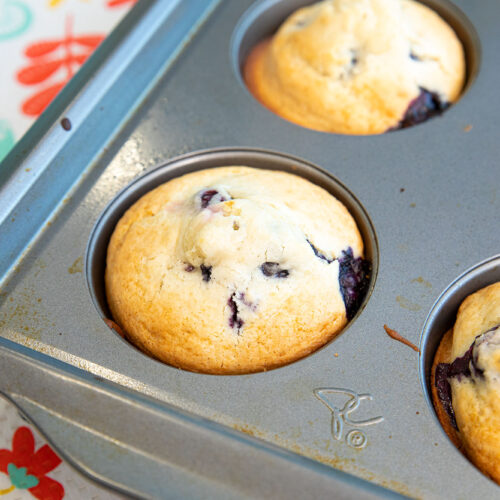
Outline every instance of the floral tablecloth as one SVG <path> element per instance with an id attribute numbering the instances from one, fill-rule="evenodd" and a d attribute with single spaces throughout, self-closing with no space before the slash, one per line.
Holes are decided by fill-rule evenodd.
<path id="1" fill-rule="evenodd" d="M 111 500 L 125 498 L 118 494 L 103 488 L 81 475 L 66 463 L 62 461 L 32 426 L 21 418 L 15 407 L 0 397 L 0 498 L 7 500 L 32 500 L 36 498 L 43 500 L 73 499 L 96 500 Z"/>
<path id="2" fill-rule="evenodd" d="M 95 48 L 111 30 L 137 0 L 0 0 L 0 161 L 48 105 L 55 96 L 85 61 Z"/>
<path id="3" fill-rule="evenodd" d="M 99 44 L 137 0 L 0 0 L 0 170 L 2 159 L 43 111 Z M 0 397 L 0 497 L 10 500 L 35 498 L 47 500 L 72 499 L 112 499 L 122 497 L 105 489 L 90 481 L 63 462 L 31 425 L 22 419 L 15 407 Z"/>

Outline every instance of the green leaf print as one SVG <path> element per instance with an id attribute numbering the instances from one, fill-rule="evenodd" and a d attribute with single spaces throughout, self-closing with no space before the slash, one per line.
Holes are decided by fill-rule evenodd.
<path id="1" fill-rule="evenodd" d="M 39 481 L 37 477 L 33 475 L 27 475 L 27 468 L 23 467 L 17 468 L 15 464 L 9 462 L 8 467 L 8 474 L 12 484 L 18 489 L 27 489 L 32 488 L 38 485 Z"/>

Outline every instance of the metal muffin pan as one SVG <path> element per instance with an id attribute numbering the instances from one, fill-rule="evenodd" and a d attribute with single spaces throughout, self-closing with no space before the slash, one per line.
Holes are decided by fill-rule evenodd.
<path id="1" fill-rule="evenodd" d="M 323 498 L 334 493 L 339 499 L 402 495 L 431 498 L 498 495 L 498 487 L 480 473 L 447 441 L 427 403 L 424 368 L 415 352 L 386 336 L 384 323 L 417 344 L 425 321 L 438 295 L 463 272 L 498 253 L 497 83 L 500 42 L 496 27 L 500 6 L 496 0 L 485 0 L 479 4 L 457 0 L 453 9 L 469 34 L 475 68 L 463 97 L 440 117 L 413 128 L 382 135 L 361 137 L 320 133 L 288 123 L 260 106 L 243 86 L 235 58 L 250 1 L 157 0 L 138 4 L 1 166 L 0 187 L 1 294 L 0 299 L 0 390 L 34 421 L 68 460 L 95 478 L 135 496 L 172 498 L 233 498 L 249 496 L 281 498 Z M 105 208 L 133 179 L 177 156 L 199 150 L 230 147 L 275 151 L 310 162 L 333 175 L 354 194 L 369 217 L 378 239 L 378 278 L 364 309 L 340 337 L 307 358 L 270 372 L 238 376 L 203 375 L 178 370 L 144 356 L 108 329 L 92 299 L 84 270 L 85 254 L 93 228 Z M 425 333 L 421 345 L 426 360 L 433 345 Z M 63 116 L 74 125 L 69 133 L 60 126 Z M 434 0 L 431 5 L 449 10 L 451 3 Z"/>

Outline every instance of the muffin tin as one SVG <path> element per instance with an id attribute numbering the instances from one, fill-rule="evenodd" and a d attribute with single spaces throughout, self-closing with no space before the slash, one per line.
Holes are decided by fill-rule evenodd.
<path id="1" fill-rule="evenodd" d="M 426 2 L 451 22 L 467 48 L 469 83 L 461 99 L 441 116 L 415 127 L 378 136 L 357 137 L 316 132 L 288 123 L 260 106 L 244 87 L 239 70 L 241 59 L 256 38 L 271 32 L 288 11 L 307 1 L 160 1 L 140 2 L 3 163 L 0 176 L 0 282 L 0 388 L 48 437 L 65 458 L 93 478 L 134 496 L 172 498 L 241 498 L 247 496 L 282 498 L 324 498 L 334 492 L 338 498 L 409 497 L 435 498 L 498 495 L 498 486 L 480 473 L 453 447 L 437 422 L 428 395 L 429 364 L 443 325 L 452 324 L 460 294 L 480 287 L 498 271 L 498 217 L 499 209 L 496 126 L 499 40 L 495 23 L 500 10 L 497 0 L 484 0 L 480 5 L 463 0 Z M 105 208 L 115 199 L 131 203 L 133 187 L 199 167 L 207 161 L 227 161 L 231 158 L 268 167 L 268 159 L 281 159 L 283 169 L 297 168 L 300 174 L 333 183 L 354 211 L 376 270 L 365 306 L 339 337 L 307 358 L 269 372 L 238 376 L 201 375 L 178 370 L 147 357 L 110 330 L 103 321 L 102 272 L 105 242 L 117 213 Z M 421 347 L 422 356 L 385 335 L 384 323 Z M 60 125 L 62 117 L 73 123 L 69 132 Z M 467 273 L 446 292 L 439 294 L 470 268 Z"/>

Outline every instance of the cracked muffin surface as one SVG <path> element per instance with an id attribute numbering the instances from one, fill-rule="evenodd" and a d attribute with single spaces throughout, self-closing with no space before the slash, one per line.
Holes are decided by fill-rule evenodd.
<path id="1" fill-rule="evenodd" d="M 447 350 L 439 349 L 434 363 L 436 376 L 435 381 L 439 403 L 435 398 L 434 403 L 443 405 L 448 415 L 448 421 L 443 424 L 447 432 L 469 458 L 478 468 L 500 484 L 500 282 L 486 287 L 467 297 L 461 305 L 452 331 L 442 342 L 447 342 Z"/>
<path id="2" fill-rule="evenodd" d="M 335 336 L 354 314 L 362 299 L 369 272 L 369 265 L 363 258 L 363 243 L 355 222 L 344 205 L 322 188 L 294 175 L 283 172 L 236 166 L 201 170 L 172 180 L 150 191 L 129 208 L 117 224 L 109 244 L 105 277 L 107 300 L 114 319 L 125 331 L 128 339 L 142 350 L 167 363 L 180 368 L 207 373 L 246 373 L 274 368 L 307 355 Z"/>
<path id="3" fill-rule="evenodd" d="M 463 47 L 452 28 L 431 9 L 414 0 L 326 0 L 293 12 L 273 37 L 258 44 L 250 54 L 243 69 L 244 78 L 250 91 L 264 106 L 289 121 L 315 130 L 347 134 L 379 134 L 389 130 L 411 126 L 440 113 L 458 98 L 465 81 L 465 60 Z"/>

